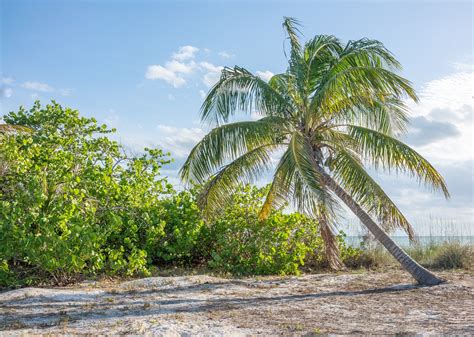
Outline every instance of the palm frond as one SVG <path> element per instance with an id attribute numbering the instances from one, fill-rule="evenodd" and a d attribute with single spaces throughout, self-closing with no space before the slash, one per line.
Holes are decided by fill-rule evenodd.
<path id="1" fill-rule="evenodd" d="M 284 140 L 284 132 L 285 121 L 278 117 L 269 117 L 256 121 L 248 121 L 232 123 L 217 127 L 210 131 L 191 151 L 185 163 L 180 171 L 180 176 L 182 180 L 186 182 L 203 183 L 223 165 L 227 162 L 235 159 L 245 153 L 263 145 L 271 144 Z"/>
<path id="2" fill-rule="evenodd" d="M 408 124 L 408 111 L 404 101 L 395 97 L 385 97 L 381 99 L 377 97 L 365 97 L 361 95 L 357 96 L 351 96 L 342 98 L 335 103 L 341 111 L 333 113 L 330 121 L 336 125 L 341 124 L 351 124 L 369 128 L 383 133 L 393 137 L 406 133 Z"/>
<path id="3" fill-rule="evenodd" d="M 431 164 L 427 160 L 414 150 L 399 140 L 377 131 L 362 127 L 352 125 L 348 127 L 348 133 L 357 145 L 357 151 L 363 159 L 372 163 L 375 167 L 390 170 L 394 169 L 398 172 L 402 172 L 418 178 L 418 180 L 427 186 L 440 191 L 448 198 L 449 194 L 447 187 L 443 178 Z"/>
<path id="4" fill-rule="evenodd" d="M 309 95 L 316 90 L 321 80 L 337 60 L 343 48 L 339 39 L 331 35 L 319 35 L 305 43 L 304 49 L 305 75 L 305 86 L 306 94 Z"/>
<path id="5" fill-rule="evenodd" d="M 329 192 L 325 188 L 321 181 L 318 165 L 316 161 L 312 147 L 308 139 L 297 132 L 293 132 L 291 140 L 288 148 L 290 159 L 294 162 L 295 171 L 292 183 L 292 197 L 296 206 L 300 212 L 308 214 L 310 216 L 314 215 L 316 211 L 315 206 L 318 203 L 325 204 L 328 208 L 335 209 L 335 201 Z"/>
<path id="6" fill-rule="evenodd" d="M 338 206 L 336 202 L 329 191 L 324 188 L 320 181 L 316 163 L 312 155 L 309 143 L 302 136 L 295 132 L 286 151 L 282 156 L 275 170 L 273 180 L 259 215 L 260 220 L 264 220 L 273 208 L 281 207 L 290 202 L 299 211 L 313 218 L 318 213 L 317 204 L 319 203 L 327 205 L 328 209 L 337 210 Z"/>
<path id="7" fill-rule="evenodd" d="M 401 65 L 392 53 L 379 41 L 366 38 L 363 38 L 358 40 L 353 41 L 349 41 L 344 49 L 340 55 L 341 59 L 345 58 L 347 55 L 360 54 L 366 54 L 366 56 L 373 59 L 387 67 L 395 69 L 401 69 Z"/>
<path id="8" fill-rule="evenodd" d="M 399 69 L 399 63 L 393 56 L 380 42 L 372 40 L 362 39 L 348 44 L 337 60 L 321 79 L 313 97 L 311 103 L 311 111 L 323 111 L 327 113 L 328 109 L 332 107 L 331 112 L 339 112 L 344 108 L 335 104 L 342 98 L 359 96 L 372 97 L 377 96 L 382 99 L 387 96 L 392 96 L 398 98 L 409 97 L 416 101 L 417 97 L 411 83 L 407 80 L 394 73 L 391 69 Z"/>
<path id="9" fill-rule="evenodd" d="M 291 52 L 291 54 L 300 54 L 301 52 L 301 45 L 299 41 L 299 38 L 301 34 L 299 27 L 301 25 L 299 21 L 294 18 L 290 17 L 285 17 L 284 16 L 283 27 L 287 35 L 290 42 Z"/>
<path id="10" fill-rule="evenodd" d="M 356 96 L 369 97 L 378 96 L 380 99 L 389 95 L 399 98 L 408 96 L 416 101 L 417 98 L 409 81 L 390 71 L 382 68 L 370 66 L 351 66 L 336 72 L 323 83 L 314 96 L 311 103 L 311 111 L 337 112 L 344 111 L 344 106 L 337 105 L 341 97 L 351 97 Z"/>
<path id="11" fill-rule="evenodd" d="M 224 68 L 220 79 L 209 92 L 204 101 L 201 108 L 201 120 L 205 122 L 220 124 L 228 122 L 230 117 L 238 113 L 245 113 L 249 115 L 253 113 L 257 113 L 263 116 L 269 116 L 276 115 L 285 116 L 289 108 L 287 101 L 265 81 L 243 68 L 237 66 L 233 68 Z"/>
<path id="12" fill-rule="evenodd" d="M 241 183 L 252 183 L 259 177 L 271 168 L 271 161 L 270 154 L 281 146 L 280 144 L 265 144 L 257 147 L 247 152 L 232 162 L 226 165 L 217 172 L 204 186 L 202 191 L 198 197 L 198 204 L 203 211 L 204 217 L 209 218 L 219 214 L 230 201 L 234 193 Z"/>
<path id="13" fill-rule="evenodd" d="M 410 224 L 398 208 L 379 185 L 372 179 L 355 154 L 343 148 L 338 148 L 338 153 L 333 159 L 330 164 L 335 179 L 369 214 L 373 215 L 377 218 L 384 229 L 390 231 L 397 229 L 403 229 L 408 235 L 411 241 L 415 239 L 414 230 Z"/>
<path id="14" fill-rule="evenodd" d="M 296 166 L 292 154 L 291 149 L 287 148 L 287 149 L 282 156 L 275 170 L 272 182 L 261 209 L 259 213 L 259 220 L 262 221 L 267 219 L 272 209 L 283 206 L 287 202 L 292 199 L 291 193 L 292 194 L 294 178 L 296 171 Z"/>
<path id="15" fill-rule="evenodd" d="M 321 193 L 323 190 L 319 177 L 319 173 L 316 168 L 317 164 L 318 165 L 314 158 L 313 151 L 311 147 L 310 142 L 303 136 L 297 132 L 293 132 L 289 147 L 294 162 L 299 174 L 301 178 L 306 184 L 316 195 Z"/>
<path id="16" fill-rule="evenodd" d="M 292 75 L 285 73 L 280 74 L 276 74 L 272 77 L 268 83 L 270 87 L 276 91 L 287 103 L 287 109 L 289 117 L 293 117 L 294 112 L 297 111 L 297 107 L 298 97 L 297 93 L 296 82 Z"/>

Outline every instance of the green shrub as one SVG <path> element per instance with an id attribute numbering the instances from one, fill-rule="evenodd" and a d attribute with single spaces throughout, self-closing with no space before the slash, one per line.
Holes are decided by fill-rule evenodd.
<path id="1" fill-rule="evenodd" d="M 203 247 L 201 240 L 207 238 L 204 234 L 204 221 L 202 220 L 201 213 L 195 201 L 195 191 L 183 191 L 171 197 L 163 200 L 162 204 L 165 211 L 163 215 L 164 227 L 163 226 L 164 235 L 159 237 L 155 241 L 153 246 L 149 247 L 149 251 L 154 263 L 159 263 L 163 262 L 169 264 L 188 265 L 201 262 L 203 253 L 201 251 Z"/>
<path id="2" fill-rule="evenodd" d="M 99 126 L 93 118 L 80 117 L 78 112 L 55 103 L 42 108 L 38 101 L 30 111 L 21 108 L 2 117 L 7 124 L 28 126 L 32 131 L 1 136 L 0 156 L 2 164 L 2 173 L 0 177 L 0 258 L 2 265 L 0 272 L 7 279 L 13 267 L 29 267 L 37 273 L 43 272 L 59 280 L 81 272 L 92 273 L 103 271 L 130 274 L 147 272 L 148 255 L 156 240 L 165 235 L 164 208 L 161 199 L 173 192 L 171 185 L 159 177 L 160 168 L 169 161 L 161 150 L 148 150 L 141 157 L 129 157 L 121 146 L 107 137 L 110 132 L 105 125 Z"/>
<path id="3" fill-rule="evenodd" d="M 280 211 L 273 211 L 265 222 L 259 222 L 258 216 L 265 190 L 250 186 L 244 186 L 234 195 L 232 204 L 227 206 L 221 216 L 214 220 L 208 231 L 209 238 L 206 242 L 211 242 L 209 267 L 237 275 L 262 274 L 299 274 L 299 268 L 309 259 L 316 257 L 322 250 L 322 240 L 318 233 L 318 227 L 316 222 L 298 213 L 285 214 Z"/>
<path id="4" fill-rule="evenodd" d="M 373 269 L 383 267 L 391 266 L 396 263 L 395 259 L 386 251 L 384 247 L 378 246 L 372 247 L 366 247 L 356 248 L 358 252 L 352 256 L 344 260 L 344 262 L 348 268 L 356 269 L 360 268 Z"/>
<path id="5" fill-rule="evenodd" d="M 346 234 L 342 230 L 337 237 L 340 252 L 341 256 L 341 259 L 345 265 L 349 268 L 370 267 L 373 262 L 364 254 L 364 250 L 358 247 L 353 247 L 347 244 L 346 239 Z"/>
<path id="6" fill-rule="evenodd" d="M 472 269 L 474 262 L 474 250 L 472 246 L 467 245 L 463 245 L 458 242 L 447 242 L 447 243 L 440 245 L 434 254 L 432 261 L 431 266 L 435 268 L 446 269 L 457 269 L 455 268 Z"/>

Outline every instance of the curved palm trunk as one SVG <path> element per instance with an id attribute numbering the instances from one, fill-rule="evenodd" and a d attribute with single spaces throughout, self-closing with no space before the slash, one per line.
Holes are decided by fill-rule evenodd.
<path id="1" fill-rule="evenodd" d="M 348 193 L 344 190 L 328 175 L 321 170 L 320 170 L 324 183 L 342 200 L 369 230 L 374 236 L 392 255 L 403 267 L 406 270 L 417 280 L 419 284 L 426 285 L 436 285 L 441 283 L 444 281 L 423 267 L 414 260 L 386 234 L 384 230 L 373 221 L 370 217 L 353 199 Z"/>

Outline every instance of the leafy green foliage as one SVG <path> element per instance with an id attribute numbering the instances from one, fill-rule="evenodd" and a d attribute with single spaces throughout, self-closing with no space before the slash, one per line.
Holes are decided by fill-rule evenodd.
<path id="1" fill-rule="evenodd" d="M 8 126 L 2 134 L 0 153 L 2 168 L 0 175 L 0 279 L 1 285 L 32 284 L 48 276 L 58 283 L 68 282 L 78 275 L 104 273 L 125 275 L 148 274 L 151 266 L 183 265 L 188 266 L 204 264 L 218 271 L 236 274 L 296 274 L 307 261 L 322 261 L 322 242 L 316 221 L 298 213 L 285 214 L 280 210 L 273 210 L 264 221 L 259 221 L 259 213 L 269 189 L 241 185 L 238 192 L 229 197 L 231 202 L 215 217 L 205 223 L 198 204 L 199 190 L 195 188 L 177 193 L 160 174 L 161 167 L 171 161 L 161 150 L 147 149 L 140 156 L 130 156 L 122 146 L 108 137 L 112 130 L 90 118 L 81 117 L 77 111 L 53 103 L 43 107 L 37 102 L 29 112 L 22 108 L 3 117 Z M 209 185 L 205 184 L 199 189 L 206 189 Z M 19 132 L 10 130 L 29 130 Z"/>
<path id="2" fill-rule="evenodd" d="M 171 185 L 159 177 L 160 168 L 170 160 L 159 150 L 146 150 L 142 157 L 128 156 L 124 148 L 105 136 L 114 130 L 108 130 L 105 125 L 99 126 L 93 118 L 80 117 L 77 111 L 53 103 L 43 108 L 37 102 L 29 112 L 22 108 L 3 117 L 6 123 L 30 128 L 32 132 L 7 135 L 1 138 L 0 156 L 4 165 L 0 180 L 0 256 L 5 274 L 11 266 L 20 265 L 38 269 L 60 280 L 83 271 L 93 273 L 104 270 L 114 273 L 146 273 L 149 252 L 154 245 L 154 240 L 165 235 L 164 208 L 161 199 L 173 192 Z"/>
<path id="3" fill-rule="evenodd" d="M 160 240 L 156 240 L 154 244 L 149 250 L 152 254 L 153 261 L 158 263 L 163 262 L 171 264 L 189 265 L 201 262 L 202 258 L 202 254 L 201 250 L 203 246 L 201 241 L 205 225 L 196 202 L 196 195 L 195 191 L 183 191 L 166 199 L 162 203 L 165 210 L 163 217 L 165 225 L 164 228 L 164 235 Z"/>
<path id="4" fill-rule="evenodd" d="M 258 215 L 268 188 L 258 188 L 248 185 L 240 187 L 233 197 L 231 202 L 225 209 L 222 215 L 216 218 L 209 229 L 209 236 L 212 242 L 209 267 L 239 275 L 260 274 L 298 274 L 302 265 L 307 261 L 322 256 L 321 251 L 323 250 L 322 241 L 318 231 L 317 222 L 299 213 L 284 214 L 281 210 L 273 211 L 265 221 L 258 221 Z"/>

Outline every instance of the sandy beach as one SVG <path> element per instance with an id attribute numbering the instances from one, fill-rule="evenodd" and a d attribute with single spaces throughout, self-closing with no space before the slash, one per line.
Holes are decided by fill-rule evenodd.
<path id="1" fill-rule="evenodd" d="M 32 334 L 141 334 L 169 336 L 291 335 L 344 334 L 474 334 L 474 276 L 468 272 L 440 273 L 449 281 L 437 287 L 419 287 L 413 284 L 409 276 L 400 271 L 390 271 L 355 274 L 331 274 L 305 275 L 297 277 L 266 277 L 239 279 L 224 279 L 204 275 L 172 277 L 154 277 L 119 283 L 87 281 L 73 287 L 48 289 L 42 288 L 26 288 L 0 293 L 0 335 L 5 336 Z"/>

